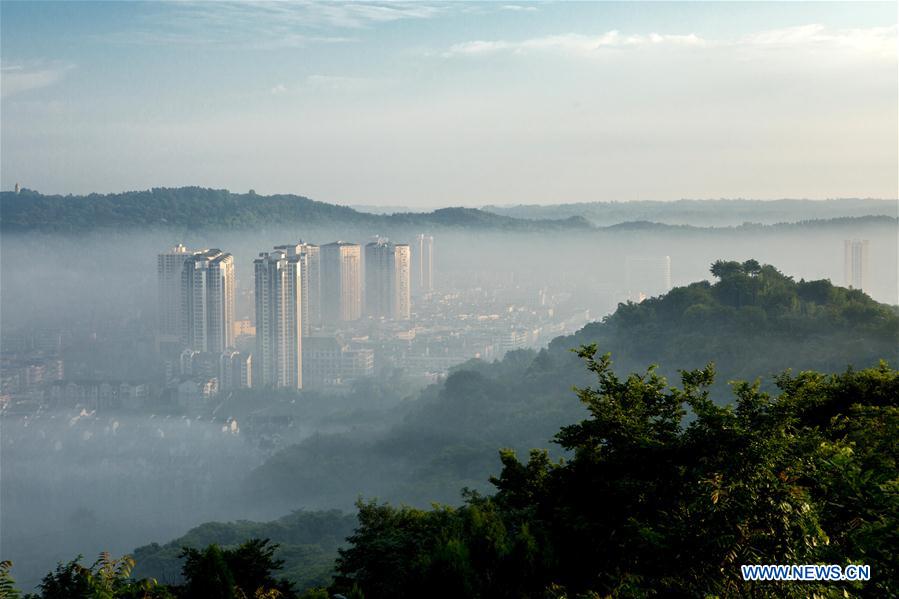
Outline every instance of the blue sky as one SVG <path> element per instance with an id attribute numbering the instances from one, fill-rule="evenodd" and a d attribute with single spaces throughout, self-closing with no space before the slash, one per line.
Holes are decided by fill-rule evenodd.
<path id="1" fill-rule="evenodd" d="M 106 192 L 162 186 L 198 185 L 264 193 L 290 192 L 338 203 L 434 206 L 715 197 L 895 197 L 897 193 L 897 75 L 895 3 L 639 3 L 433 3 L 10 2 L 0 2 L 1 88 L 0 185 L 7 190 L 16 182 L 49 193 Z"/>

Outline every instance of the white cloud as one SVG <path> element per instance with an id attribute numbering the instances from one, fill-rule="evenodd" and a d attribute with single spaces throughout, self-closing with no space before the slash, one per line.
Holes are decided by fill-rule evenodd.
<path id="1" fill-rule="evenodd" d="M 269 90 L 272 95 L 276 95 L 284 93 L 287 91 L 287 87 L 282 83 L 278 83 L 278 84 L 274 86 Z"/>
<path id="2" fill-rule="evenodd" d="M 896 59 L 897 26 L 843 29 L 831 29 L 819 23 L 800 26 L 770 30 L 748 35 L 741 39 L 737 44 L 756 48 L 823 50 L 833 49 L 851 53 Z"/>
<path id="3" fill-rule="evenodd" d="M 357 41 L 353 38 L 339 35 L 321 35 L 324 29 L 364 29 L 382 23 L 407 19 L 426 19 L 436 16 L 443 8 L 422 3 L 320 2 L 301 0 L 293 2 L 268 1 L 248 2 L 189 2 L 161 3 L 154 6 L 157 10 L 141 19 L 133 29 L 104 35 L 105 40 L 115 43 L 167 44 L 219 44 L 238 45 L 261 49 L 300 47 L 316 43 L 334 43 Z"/>
<path id="4" fill-rule="evenodd" d="M 50 86 L 62 79 L 68 70 L 72 69 L 73 65 L 38 65 L 34 66 L 14 65 L 4 66 L 0 70 L 0 97 L 4 98 L 32 90 Z"/>
<path id="5" fill-rule="evenodd" d="M 619 48 L 660 45 L 697 46 L 706 46 L 708 42 L 694 34 L 680 35 L 673 35 L 652 33 L 647 35 L 623 35 L 616 29 L 600 35 L 593 36 L 571 33 L 533 38 L 515 42 L 501 40 L 495 41 L 472 41 L 454 45 L 443 55 L 447 56 L 460 55 L 474 55 L 501 52 L 524 53 L 532 51 L 554 51 L 577 56 L 589 56 L 608 48 Z"/>
<path id="6" fill-rule="evenodd" d="M 625 35 L 615 29 L 599 35 L 589 35 L 569 33 L 539 37 L 515 41 L 501 40 L 477 40 L 455 44 L 442 54 L 446 57 L 483 55 L 503 52 L 517 54 L 536 52 L 554 52 L 566 55 L 583 57 L 598 56 L 606 49 L 616 49 L 661 46 L 732 48 L 745 49 L 802 49 L 811 51 L 832 50 L 847 54 L 896 59 L 897 26 L 860 29 L 831 29 L 819 24 L 764 31 L 744 36 L 736 40 L 714 40 L 702 38 L 693 33 L 676 35 L 656 33 Z"/>
<path id="7" fill-rule="evenodd" d="M 537 7 L 533 5 L 504 5 L 500 6 L 501 10 L 523 12 L 534 12 L 539 11 Z"/>

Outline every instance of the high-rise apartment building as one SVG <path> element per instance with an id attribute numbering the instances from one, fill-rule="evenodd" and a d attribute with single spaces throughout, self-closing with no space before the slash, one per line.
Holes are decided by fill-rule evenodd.
<path id="1" fill-rule="evenodd" d="M 196 351 L 222 353 L 233 346 L 234 298 L 235 293 L 234 260 L 231 254 L 225 253 L 218 249 L 211 249 L 194 253 L 184 261 L 181 276 L 181 341 L 185 347 Z"/>
<path id="2" fill-rule="evenodd" d="M 167 252 L 158 255 L 157 260 L 158 295 L 158 331 L 161 338 L 166 341 L 179 341 L 182 334 L 182 295 L 181 291 L 182 273 L 185 261 L 196 252 L 179 243 Z"/>
<path id="3" fill-rule="evenodd" d="M 414 262 L 414 273 L 413 280 L 416 293 L 422 295 L 429 293 L 433 291 L 434 281 L 434 237 L 430 235 L 420 234 L 415 239 L 413 262 Z"/>
<path id="4" fill-rule="evenodd" d="M 365 315 L 376 318 L 385 318 L 395 320 L 408 320 L 411 316 L 410 284 L 411 250 L 409 244 L 394 244 L 384 238 L 365 245 Z"/>
<path id="5" fill-rule="evenodd" d="M 868 284 L 867 278 L 868 270 L 869 240 L 844 240 L 844 282 L 845 286 L 863 290 L 867 288 Z"/>
<path id="6" fill-rule="evenodd" d="M 275 250 L 282 251 L 289 256 L 300 256 L 302 287 L 302 294 L 303 336 L 310 336 L 313 329 L 321 325 L 321 276 L 320 249 L 317 245 L 305 243 L 301 241 L 297 244 L 275 246 Z"/>
<path id="7" fill-rule="evenodd" d="M 627 256 L 625 262 L 627 294 L 629 299 L 638 302 L 644 299 L 664 294 L 671 290 L 671 256 L 651 257 L 643 257 Z"/>
<path id="8" fill-rule="evenodd" d="M 362 306 L 361 262 L 362 260 L 360 244 L 338 241 L 320 247 L 321 262 L 321 314 L 323 323 L 329 325 L 337 325 L 358 320 L 361 316 Z"/>
<path id="9" fill-rule="evenodd" d="M 290 256 L 284 251 L 277 250 L 270 253 L 262 253 L 254 262 L 256 322 L 256 351 L 252 360 L 252 379 L 254 386 L 302 389 L 302 274 L 301 257 L 297 255 Z"/>
<path id="10" fill-rule="evenodd" d="M 220 354 L 219 377 L 219 385 L 222 390 L 228 390 L 252 387 L 252 356 L 244 353 L 234 351 L 230 351 Z"/>

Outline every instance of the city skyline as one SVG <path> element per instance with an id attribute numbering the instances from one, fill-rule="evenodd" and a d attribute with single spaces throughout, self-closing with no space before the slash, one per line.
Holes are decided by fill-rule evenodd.
<path id="1" fill-rule="evenodd" d="M 430 4 L 312 3 L 3 3 L 0 8 L 4 126 L 0 188 L 12 190 L 15 184 L 49 193 L 86 193 L 187 185 L 303 195 L 336 204 L 401 205 L 419 209 L 461 205 L 732 197 L 772 198 L 895 197 L 897 68 L 895 4 L 882 3 L 659 3 L 650 6 L 633 3 Z"/>

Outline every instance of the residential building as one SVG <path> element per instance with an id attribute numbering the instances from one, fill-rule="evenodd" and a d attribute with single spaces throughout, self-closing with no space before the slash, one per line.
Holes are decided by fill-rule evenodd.
<path id="1" fill-rule="evenodd" d="M 420 234 L 416 237 L 415 244 L 415 249 L 413 258 L 415 274 L 413 280 L 416 294 L 421 295 L 425 295 L 433 291 L 434 287 L 434 237 L 430 235 Z"/>
<path id="2" fill-rule="evenodd" d="M 301 241 L 297 244 L 293 244 L 276 246 L 274 250 L 283 251 L 289 256 L 296 256 L 300 257 L 302 287 L 302 297 L 301 302 L 303 318 L 303 336 L 310 336 L 313 329 L 321 326 L 321 269 L 320 250 L 319 246 Z"/>
<path id="3" fill-rule="evenodd" d="M 297 255 L 290 256 L 284 251 L 277 250 L 270 253 L 263 253 L 254 261 L 256 321 L 256 349 L 252 363 L 252 380 L 255 386 L 301 389 L 303 385 L 302 380 L 302 275 L 301 257 Z"/>
<path id="4" fill-rule="evenodd" d="M 166 252 L 157 255 L 158 303 L 158 321 L 157 325 L 159 336 L 163 341 L 172 342 L 180 341 L 182 333 L 182 294 L 181 290 L 183 269 L 185 261 L 196 253 L 182 244 L 178 244 Z"/>
<path id="5" fill-rule="evenodd" d="M 210 249 L 195 253 L 184 261 L 181 279 L 182 308 L 181 312 L 182 330 L 181 340 L 185 347 L 198 351 L 220 353 L 233 346 L 234 298 L 235 279 L 234 270 L 234 260 L 231 254 L 225 253 L 218 249 Z"/>
<path id="6" fill-rule="evenodd" d="M 362 290 L 361 277 L 362 263 L 361 248 L 359 244 L 338 241 L 321 246 L 321 316 L 324 324 L 334 326 L 359 320 L 362 310 Z"/>
<path id="7" fill-rule="evenodd" d="M 411 316 L 411 300 L 410 279 L 411 253 L 409 244 L 394 244 L 384 238 L 365 245 L 365 297 L 366 315 L 375 318 L 384 318 L 392 320 L 409 320 Z"/>
<path id="8" fill-rule="evenodd" d="M 374 350 L 367 348 L 352 348 L 333 337 L 313 337 L 306 340 L 304 360 L 305 378 L 308 382 L 309 387 L 337 387 L 345 385 L 361 377 L 374 375 Z"/>

